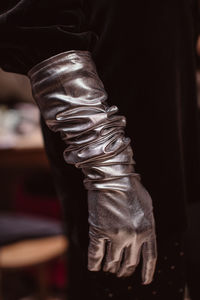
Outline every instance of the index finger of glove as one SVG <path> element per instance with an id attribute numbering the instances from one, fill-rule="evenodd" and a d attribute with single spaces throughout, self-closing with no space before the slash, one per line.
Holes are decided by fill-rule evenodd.
<path id="1" fill-rule="evenodd" d="M 151 283 L 152 282 L 155 271 L 156 264 L 157 258 L 157 251 L 156 238 L 152 238 L 152 239 L 148 241 L 143 244 L 142 252 L 143 256 L 143 261 L 142 276 L 143 284 L 146 285 Z"/>
<path id="2" fill-rule="evenodd" d="M 90 240 L 88 250 L 88 270 L 93 271 L 99 271 L 101 268 L 101 266 L 105 251 L 105 240 L 104 238 L 90 237 Z"/>

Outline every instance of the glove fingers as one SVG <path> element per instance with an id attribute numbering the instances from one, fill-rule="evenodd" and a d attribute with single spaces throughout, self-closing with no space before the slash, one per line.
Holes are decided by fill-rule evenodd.
<path id="1" fill-rule="evenodd" d="M 93 271 L 99 271 L 101 270 L 101 266 L 105 251 L 105 239 L 103 238 L 90 237 L 90 241 L 88 249 L 88 270 Z"/>
<path id="2" fill-rule="evenodd" d="M 154 274 L 156 265 L 157 255 L 156 239 L 154 238 L 144 243 L 143 246 L 142 252 L 143 254 L 143 261 L 142 276 L 143 284 L 145 284 L 146 285 L 151 283 L 153 279 Z"/>
<path id="3" fill-rule="evenodd" d="M 107 250 L 105 263 L 104 266 L 103 271 L 113 273 L 117 273 L 118 270 L 120 266 L 120 263 L 122 258 L 123 250 L 121 249 L 117 246 L 110 242 L 108 242 L 107 246 Z"/>
<path id="4" fill-rule="evenodd" d="M 131 275 L 135 270 L 137 265 L 138 265 L 140 256 L 141 249 L 138 245 L 132 244 L 125 249 L 124 258 L 122 265 L 117 275 L 119 277 L 127 277 Z"/>

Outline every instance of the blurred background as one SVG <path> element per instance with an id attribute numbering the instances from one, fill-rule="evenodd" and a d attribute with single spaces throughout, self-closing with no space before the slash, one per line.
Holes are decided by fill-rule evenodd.
<path id="1" fill-rule="evenodd" d="M 62 300 L 66 299 L 66 290 L 68 283 L 66 258 L 68 243 L 62 224 L 62 211 L 55 190 L 44 148 L 40 127 L 40 117 L 39 112 L 33 101 L 28 78 L 20 75 L 5 72 L 0 69 L 0 180 L 1 184 L 0 215 L 0 300 Z M 185 300 L 194 300 L 199 299 L 200 254 L 200 241 L 199 237 L 200 219 L 200 204 L 198 200 L 188 204 L 187 208 L 188 214 L 188 229 L 185 236 L 186 252 L 187 283 Z M 197 101 L 200 109 L 200 37 L 199 37 L 196 50 L 197 56 L 197 68 L 196 72 L 198 97 Z M 200 125 L 200 111 L 199 113 L 199 127 Z"/>
<path id="2" fill-rule="evenodd" d="M 30 89 L 29 80 L 24 76 L 8 73 L 0 70 L 0 183 L 1 190 L 0 203 L 0 298 L 1 300 L 58 299 L 66 299 L 67 275 L 66 259 L 67 243 L 62 224 L 62 214 L 59 202 L 55 194 L 54 186 L 44 148 L 40 128 L 40 116 L 37 108 L 33 102 Z"/>

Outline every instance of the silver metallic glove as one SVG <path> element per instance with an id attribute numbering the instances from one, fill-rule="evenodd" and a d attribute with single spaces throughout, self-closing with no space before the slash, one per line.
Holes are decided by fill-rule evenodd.
<path id="1" fill-rule="evenodd" d="M 90 227 L 89 231 L 90 241 L 88 252 L 88 268 L 92 271 L 99 271 L 102 266 L 104 271 L 115 273 L 119 276 L 131 276 L 139 262 L 141 251 L 143 256 L 143 268 L 142 275 L 144 284 L 151 283 L 153 276 L 157 257 L 155 230 L 151 198 L 140 182 L 139 176 L 135 173 L 134 168 L 133 154 L 130 145 L 130 139 L 124 136 L 125 118 L 116 114 L 118 110 L 115 106 L 109 107 L 106 101 L 107 96 L 102 83 L 98 76 L 96 69 L 89 52 L 85 51 L 69 51 L 50 58 L 35 66 L 29 73 L 34 97 L 49 128 L 55 132 L 60 132 L 67 146 L 64 155 L 65 161 L 82 169 L 85 175 L 84 183 L 88 193 L 89 221 Z"/>

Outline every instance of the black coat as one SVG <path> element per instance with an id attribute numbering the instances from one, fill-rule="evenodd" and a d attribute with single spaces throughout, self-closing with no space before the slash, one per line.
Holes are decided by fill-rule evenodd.
<path id="1" fill-rule="evenodd" d="M 0 65 L 6 70 L 25 74 L 36 63 L 57 53 L 73 49 L 87 50 L 91 51 L 101 78 L 109 95 L 109 103 L 117 105 L 121 113 L 127 117 L 127 135 L 131 138 L 137 170 L 141 175 L 143 183 L 150 193 L 153 199 L 158 234 L 182 230 L 185 225 L 185 210 L 184 203 L 197 198 L 196 192 L 199 183 L 198 166 L 197 127 L 197 111 L 195 77 L 195 47 L 196 13 L 192 2 L 188 0 L 159 0 L 151 1 L 113 0 L 58 0 L 54 1 L 46 0 L 21 0 L 16 6 L 5 14 L 2 7 L 2 14 L 0 18 Z M 11 9 L 16 1 L 9 1 Z"/>

